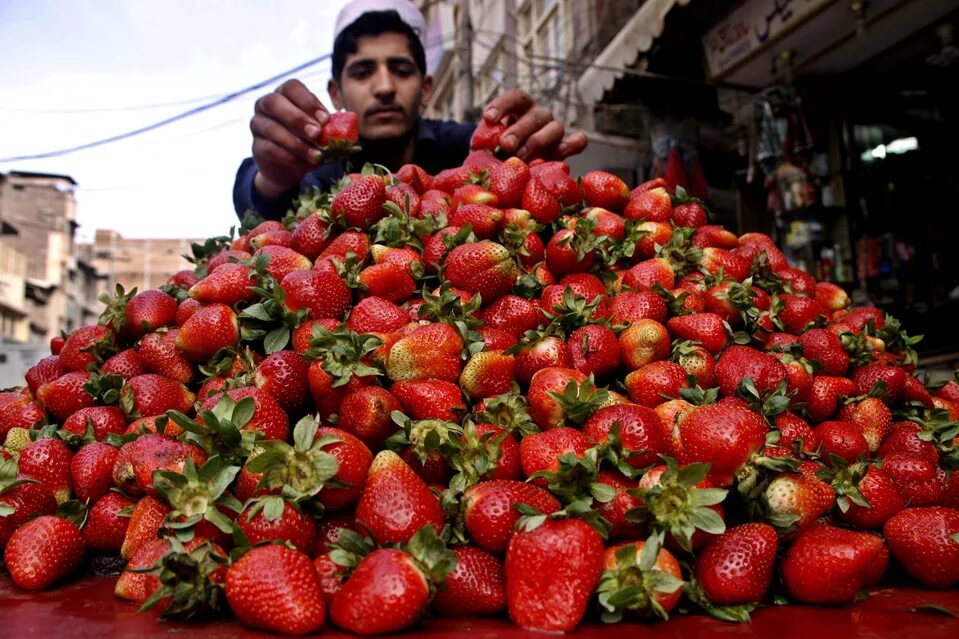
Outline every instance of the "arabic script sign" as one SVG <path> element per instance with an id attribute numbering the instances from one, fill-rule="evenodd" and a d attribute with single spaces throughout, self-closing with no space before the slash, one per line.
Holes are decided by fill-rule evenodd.
<path id="1" fill-rule="evenodd" d="M 708 73 L 711 78 L 717 79 L 751 55 L 806 18 L 837 0 L 746 0 L 713 27 L 703 36 L 702 41 Z"/>

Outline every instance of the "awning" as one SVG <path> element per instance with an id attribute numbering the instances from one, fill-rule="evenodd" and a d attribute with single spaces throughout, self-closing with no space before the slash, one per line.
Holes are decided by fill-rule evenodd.
<path id="1" fill-rule="evenodd" d="M 581 98 L 588 103 L 601 101 L 605 92 L 613 87 L 616 80 L 623 75 L 625 68 L 634 65 L 640 54 L 649 51 L 655 40 L 662 34 L 666 15 L 676 5 L 685 6 L 692 0 L 646 0 L 583 74 L 578 81 L 577 85 Z"/>

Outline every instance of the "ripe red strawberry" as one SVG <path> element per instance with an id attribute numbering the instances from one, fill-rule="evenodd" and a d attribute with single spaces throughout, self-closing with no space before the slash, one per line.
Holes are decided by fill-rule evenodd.
<path id="1" fill-rule="evenodd" d="M 716 372 L 716 377 L 722 396 L 734 396 L 740 383 L 746 376 L 752 380 L 757 390 L 761 393 L 772 391 L 782 382 L 786 379 L 786 369 L 775 356 L 757 350 L 747 346 L 734 345 L 725 350 L 717 361 Z"/>
<path id="2" fill-rule="evenodd" d="M 616 175 L 603 171 L 590 171 L 582 177 L 583 196 L 589 206 L 599 207 L 620 213 L 630 200 L 630 191 L 626 183 Z"/>
<path id="3" fill-rule="evenodd" d="M 366 484 L 356 509 L 356 521 L 367 529 L 378 543 L 407 542 L 423 525 L 432 525 L 438 532 L 446 522 L 438 499 L 427 486 L 399 456 L 391 451 L 381 451 L 374 459 L 369 471 Z"/>
<path id="4" fill-rule="evenodd" d="M 173 328 L 147 334 L 141 339 L 138 350 L 139 359 L 146 372 L 159 374 L 185 384 L 190 382 L 193 377 L 193 367 L 176 343 L 180 330 Z M 199 313 L 213 305 L 197 311 Z"/>
<path id="5" fill-rule="evenodd" d="M 203 305 L 195 299 L 189 297 L 178 304 L 176 319 L 176 324 L 178 327 L 183 325 L 196 310 Z"/>
<path id="6" fill-rule="evenodd" d="M 396 431 L 397 427 L 390 417 L 392 412 L 402 410 L 400 403 L 388 390 L 377 386 L 370 386 L 355 390 L 344 397 L 340 405 L 338 427 L 354 435 L 372 449 L 382 449 L 385 439 Z"/>
<path id="7" fill-rule="evenodd" d="M 100 344 L 107 346 L 115 339 L 112 329 L 106 326 L 88 325 L 76 329 L 67 337 L 63 347 L 59 354 L 60 365 L 68 371 L 81 371 L 86 369 L 88 365 L 97 362 L 97 355 L 89 349 Z"/>
<path id="8" fill-rule="evenodd" d="M 838 285 L 828 282 L 816 282 L 815 285 L 814 297 L 823 309 L 830 312 L 842 310 L 849 306 L 851 300 L 845 290 Z"/>
<path id="9" fill-rule="evenodd" d="M 756 604 L 763 599 L 771 583 L 778 545 L 778 540 L 775 530 L 769 525 L 754 522 L 740 525 L 727 530 L 702 551 L 696 561 L 695 572 L 697 581 L 711 602 L 722 605 Z"/>
<path id="10" fill-rule="evenodd" d="M 113 478 L 115 485 L 129 495 L 156 494 L 153 488 L 153 473 L 157 470 L 170 470 L 181 474 L 187 457 L 191 458 L 197 467 L 201 467 L 208 457 L 205 452 L 197 446 L 177 441 L 161 435 L 146 434 L 133 441 L 122 446 L 113 467 Z"/>
<path id="11" fill-rule="evenodd" d="M 358 276 L 359 282 L 365 294 L 380 297 L 396 303 L 401 303 L 411 298 L 416 290 L 416 284 L 411 276 L 407 267 L 388 262 L 373 264 L 363 269 Z"/>
<path id="12" fill-rule="evenodd" d="M 70 498 L 72 491 L 72 482 L 70 470 L 73 453 L 67 445 L 60 438 L 45 437 L 29 443 L 19 451 L 19 477 L 36 480 L 54 495 L 59 504 Z"/>
<path id="13" fill-rule="evenodd" d="M 530 179 L 530 172 L 526 163 L 521 159 L 515 156 L 509 158 L 489 171 L 489 190 L 497 196 L 499 206 L 504 209 L 518 207 L 522 202 L 526 186 Z"/>
<path id="14" fill-rule="evenodd" d="M 876 452 L 876 457 L 882 459 L 893 453 L 899 452 L 912 454 L 928 461 L 935 466 L 939 464 L 939 451 L 932 442 L 925 441 L 919 437 L 922 430 L 920 425 L 911 421 L 898 421 L 892 423 L 890 432 Z"/>
<path id="15" fill-rule="evenodd" d="M 509 391 L 515 382 L 515 360 L 513 356 L 505 354 L 502 350 L 486 350 L 472 355 L 464 367 L 459 379 L 459 385 L 469 398 L 476 399 L 498 396 Z"/>
<path id="16" fill-rule="evenodd" d="M 677 226 L 695 228 L 701 227 L 707 224 L 708 220 L 708 211 L 699 200 L 692 200 L 674 205 L 671 214 L 671 220 Z"/>
<path id="17" fill-rule="evenodd" d="M 437 593 L 432 603 L 432 609 L 440 615 L 458 617 L 470 617 L 496 614 L 506 609 L 505 580 L 502 562 L 492 554 L 471 546 L 459 546 L 451 549 L 456 558 L 455 568 L 447 576 L 444 582 L 445 587 Z"/>
<path id="18" fill-rule="evenodd" d="M 73 523 L 56 516 L 41 516 L 27 522 L 12 535 L 4 550 L 4 561 L 13 583 L 26 590 L 44 590 L 68 576 L 78 567 L 84 557 L 85 545 L 81 533 Z"/>
<path id="19" fill-rule="evenodd" d="M 195 395 L 180 383 L 156 374 L 144 374 L 129 379 L 121 391 L 120 405 L 129 418 L 136 418 L 163 414 L 168 410 L 189 411 L 195 399 Z"/>
<path id="20" fill-rule="evenodd" d="M 828 455 L 835 455 L 852 464 L 861 456 L 867 455 L 869 451 L 869 444 L 858 425 L 848 421 L 833 420 L 822 422 L 816 426 L 815 431 L 820 440 L 822 453 L 828 459 Z"/>
<path id="21" fill-rule="evenodd" d="M 236 523 L 238 529 L 242 531 L 251 545 L 256 545 L 265 541 L 284 540 L 289 542 L 298 550 L 304 553 L 312 552 L 316 530 L 316 526 L 313 517 L 279 496 L 274 495 L 259 498 L 246 506 L 237 518 Z"/>
<path id="22" fill-rule="evenodd" d="M 667 323 L 669 331 L 674 335 L 683 339 L 698 341 L 710 354 L 717 355 L 725 346 L 728 339 L 728 333 L 721 317 L 713 313 L 697 313 L 697 314 L 678 316 L 670 318 Z"/>
<path id="23" fill-rule="evenodd" d="M 38 401 L 56 420 L 61 422 L 80 409 L 94 405 L 94 398 L 84 389 L 84 385 L 90 380 L 90 374 L 85 371 L 71 371 L 54 380 L 41 385 L 37 391 L 36 397 Z"/>
<path id="24" fill-rule="evenodd" d="M 240 387 L 227 391 L 226 395 L 235 404 L 248 397 L 252 398 L 254 403 L 254 410 L 252 416 L 241 426 L 241 430 L 249 432 L 256 431 L 262 433 L 265 440 L 286 440 L 289 434 L 289 417 L 277 401 L 267 392 L 256 387 Z M 213 410 L 223 396 L 218 394 L 207 398 L 200 406 L 200 410 Z"/>
<path id="25" fill-rule="evenodd" d="M 353 175 L 349 183 L 334 198 L 330 206 L 334 217 L 341 221 L 344 227 L 355 228 L 365 231 L 373 224 L 387 215 L 387 211 L 383 206 L 385 199 L 385 186 L 382 177 L 374 175 L 357 176 Z"/>
<path id="26" fill-rule="evenodd" d="M 309 396 L 307 378 L 309 363 L 300 355 L 290 350 L 282 350 L 271 354 L 258 364 L 254 373 L 254 382 L 257 387 L 271 395 L 287 413 L 297 413 L 302 409 Z"/>
<path id="27" fill-rule="evenodd" d="M 471 151 L 484 150 L 494 152 L 498 149 L 500 138 L 507 128 L 505 124 L 501 122 L 492 122 L 482 119 L 478 124 L 471 137 L 470 144 Z"/>
<path id="28" fill-rule="evenodd" d="M 566 342 L 554 336 L 546 336 L 531 343 L 521 345 L 516 353 L 516 378 L 522 384 L 528 384 L 537 371 L 549 367 L 572 368 L 571 352 Z"/>
<path id="29" fill-rule="evenodd" d="M 726 276 L 733 278 L 740 283 L 749 275 L 750 264 L 748 260 L 738 253 L 715 247 L 702 248 L 702 257 L 699 262 L 700 268 L 712 275 L 716 275 L 721 269 Z"/>
<path id="30" fill-rule="evenodd" d="M 292 242 L 290 248 L 312 261 L 325 249 L 330 240 L 330 226 L 319 214 L 314 213 L 301 220 L 292 233 Z"/>
<path id="31" fill-rule="evenodd" d="M 162 291 L 155 289 L 149 289 L 138 293 L 128 301 L 125 307 L 125 330 L 135 337 L 140 337 L 159 328 L 174 325 L 177 311 L 177 303 L 175 299 Z"/>
<path id="32" fill-rule="evenodd" d="M 231 566 L 226 574 L 225 593 L 231 609 L 240 621 L 250 627 L 286 634 L 304 634 L 316 631 L 323 625 L 326 609 L 320 588 L 319 577 L 309 557 L 304 553 L 278 545 L 264 545 L 252 549 Z"/>
<path id="33" fill-rule="evenodd" d="M 382 297 L 370 296 L 363 299 L 354 306 L 350 312 L 346 325 L 353 331 L 360 334 L 375 333 L 389 333 L 399 329 L 408 323 L 410 318 L 408 314 L 390 300 Z"/>
<path id="34" fill-rule="evenodd" d="M 119 452 L 114 446 L 101 442 L 93 442 L 83 446 L 73 455 L 70 465 L 71 480 L 76 497 L 81 501 L 92 503 L 96 501 L 108 492 L 113 485 L 112 470 Z"/>
<path id="35" fill-rule="evenodd" d="M 324 147 L 337 146 L 353 147 L 359 142 L 358 125 L 359 117 L 357 113 L 349 111 L 337 111 L 329 114 L 329 119 L 322 125 L 320 133 L 319 144 Z"/>
<path id="36" fill-rule="evenodd" d="M 321 427 L 316 430 L 316 438 L 329 437 L 335 440 L 322 449 L 338 462 L 338 469 L 334 479 L 342 483 L 343 487 L 325 486 L 318 496 L 321 503 L 330 511 L 339 511 L 354 505 L 362 494 L 371 464 L 373 460 L 373 456 L 368 447 L 359 439 L 341 428 Z"/>
<path id="37" fill-rule="evenodd" d="M 883 532 L 890 550 L 898 562 L 908 571 L 910 575 L 925 586 L 935 588 L 952 588 L 959 580 L 959 509 L 940 507 L 919 507 L 902 510 L 886 522 Z"/>
<path id="38" fill-rule="evenodd" d="M 671 350 L 671 357 L 684 371 L 686 376 L 695 376 L 695 383 L 702 388 L 711 388 L 715 386 L 716 359 L 705 348 L 690 341 L 682 340 L 674 343 Z M 787 377 L 789 372 L 787 368 Z"/>
<path id="39" fill-rule="evenodd" d="M 587 379 L 586 375 L 574 369 L 554 367 L 538 370 L 530 381 L 528 395 L 530 413 L 533 419 L 540 428 L 545 429 L 566 425 L 567 421 L 571 424 L 581 424 L 587 415 L 578 414 L 599 407 L 594 387 L 584 385 Z M 566 391 L 568 387 L 575 390 L 577 402 L 573 404 L 564 401 L 567 397 Z M 585 396 L 579 396 L 585 391 Z"/>
<path id="40" fill-rule="evenodd" d="M 835 415 L 837 410 L 840 398 L 851 396 L 857 392 L 855 383 L 844 377 L 836 377 L 819 375 L 814 378 L 809 394 L 807 405 L 812 422 L 821 422 Z"/>
<path id="41" fill-rule="evenodd" d="M 892 411 L 877 397 L 867 397 L 860 401 L 847 404 L 839 411 L 838 419 L 851 422 L 859 428 L 868 445 L 869 451 L 875 453 L 880 447 L 892 428 Z"/>
<path id="42" fill-rule="evenodd" d="M 445 259 L 446 277 L 453 286 L 473 293 L 480 293 L 485 304 L 491 302 L 507 293 L 515 283 L 520 273 L 508 250 L 502 245 L 489 241 L 475 243 L 458 246 L 451 251 Z"/>
<path id="43" fill-rule="evenodd" d="M 487 306 L 479 314 L 486 327 L 503 330 L 519 339 L 526 331 L 535 329 L 539 324 L 541 317 L 539 309 L 534 302 L 514 295 L 504 295 Z"/>
<path id="44" fill-rule="evenodd" d="M 814 297 L 816 284 L 815 279 L 807 273 L 799 269 L 788 267 L 775 270 L 777 276 L 781 278 L 783 282 L 791 287 L 791 292 L 797 295 L 801 295 Z"/>
<path id="45" fill-rule="evenodd" d="M 817 362 L 822 365 L 824 374 L 836 377 L 845 375 L 849 366 L 849 358 L 837 336 L 828 330 L 815 328 L 802 333 L 799 337 L 799 342 L 803 348 L 803 355 L 806 359 Z"/>
<path id="46" fill-rule="evenodd" d="M 783 306 L 778 312 L 778 316 L 787 331 L 796 335 L 801 335 L 808 325 L 816 321 L 821 314 L 821 308 L 815 299 L 803 296 L 783 294 L 778 297 Z"/>
<path id="47" fill-rule="evenodd" d="M 166 516 L 172 509 L 166 504 L 151 496 L 147 495 L 141 498 L 133 509 L 120 551 L 120 556 L 125 559 L 132 559 L 143 546 L 156 540 L 157 532 L 163 523 Z"/>
<path id="48" fill-rule="evenodd" d="M 463 348 L 463 341 L 456 329 L 445 323 L 433 323 L 416 328 L 412 333 L 396 342 L 389 351 L 386 367 L 387 376 L 394 381 L 435 379 L 449 381 L 457 381 L 462 369 L 461 352 Z"/>
<path id="49" fill-rule="evenodd" d="M 127 422 L 122 410 L 115 406 L 95 406 L 78 410 L 63 422 L 62 430 L 81 436 L 86 432 L 88 419 L 92 424 L 94 437 L 98 440 L 103 440 L 109 433 L 121 434 L 126 430 Z"/>
<path id="50" fill-rule="evenodd" d="M 203 304 L 220 303 L 230 306 L 242 301 L 249 301 L 255 298 L 255 293 L 250 289 L 255 285 L 250 275 L 250 266 L 237 263 L 227 263 L 219 267 L 200 280 L 188 290 L 189 296 Z"/>
<path id="51" fill-rule="evenodd" d="M 526 183 L 521 200 L 521 208 L 530 212 L 534 219 L 541 224 L 550 224 L 558 220 L 562 212 L 562 207 L 550 189 L 545 185 L 540 177 L 532 176 Z"/>
<path id="52" fill-rule="evenodd" d="M 898 366 L 878 364 L 871 364 L 855 369 L 852 373 L 851 377 L 859 394 L 869 394 L 879 381 L 885 385 L 881 395 L 882 399 L 888 403 L 895 402 L 900 398 L 908 376 L 906 372 Z"/>
<path id="53" fill-rule="evenodd" d="M 910 506 L 918 506 L 937 505 L 941 503 L 946 486 L 945 473 L 936 463 L 912 453 L 904 452 L 894 452 L 884 456 L 882 468 L 892 480 L 896 487 Z"/>
<path id="54" fill-rule="evenodd" d="M 470 538 L 477 546 L 493 553 L 499 553 L 505 550 L 514 530 L 514 525 L 521 515 L 515 508 L 515 504 L 526 504 L 545 514 L 550 514 L 559 510 L 560 504 L 553 495 L 543 488 L 525 482 L 510 480 L 491 480 L 478 483 L 465 491 L 463 502 L 463 512 L 465 528 Z"/>
<path id="55" fill-rule="evenodd" d="M 614 427 L 618 429 L 617 435 L 626 454 L 628 463 L 635 468 L 642 468 L 653 464 L 658 461 L 658 456 L 666 452 L 666 445 L 662 439 L 663 427 L 659 417 L 654 411 L 647 407 L 630 404 L 619 404 L 598 409 L 586 422 L 583 427 L 583 434 L 596 443 L 605 443 Z"/>
<path id="56" fill-rule="evenodd" d="M 675 284 L 675 274 L 669 262 L 662 258 L 651 258 L 640 262 L 633 266 L 624 274 L 623 285 L 633 290 L 648 291 L 658 285 L 666 289 L 672 289 Z"/>
<path id="57" fill-rule="evenodd" d="M 268 274 L 278 281 L 282 280 L 287 274 L 295 270 L 308 270 L 314 265 L 310 259 L 291 248 L 285 246 L 269 245 L 261 248 L 254 253 L 254 258 L 264 255 L 269 256 L 265 267 Z"/>
<path id="58" fill-rule="evenodd" d="M 342 319 L 352 303 L 352 296 L 349 289 L 340 277 L 333 272 L 314 270 L 307 271 L 293 271 L 283 278 L 280 284 L 286 295 L 285 302 L 286 309 L 292 313 L 305 308 L 310 318 L 315 319 L 327 318 Z"/>
<path id="59" fill-rule="evenodd" d="M 643 219 L 654 222 L 669 222 L 672 210 L 672 203 L 668 192 L 662 186 L 632 194 L 625 207 L 623 214 L 626 219 L 635 220 Z"/>
<path id="60" fill-rule="evenodd" d="M 35 395 L 39 387 L 46 382 L 53 381 L 68 371 L 61 365 L 58 355 L 51 355 L 41 359 L 33 366 L 28 369 L 24 376 L 31 393 Z M 0 411 L 3 411 L 4 401 L 0 398 Z M 0 423 L 7 423 L 7 420 L 0 418 Z M 1 396 L 6 396 L 4 392 Z M 0 425 L 0 429 L 4 428 Z"/>
<path id="61" fill-rule="evenodd" d="M 880 530 L 885 522 L 905 507 L 905 501 L 887 473 L 878 466 L 870 466 L 856 483 L 856 476 L 848 473 L 837 473 L 837 477 L 841 477 L 847 481 L 848 485 L 842 485 L 842 489 L 847 496 L 846 501 L 848 508 L 840 513 L 841 519 L 863 529 Z M 855 490 L 865 501 L 864 505 L 860 499 L 849 497 L 850 489 Z M 855 464 L 849 468 L 857 469 Z M 855 474 L 861 474 L 860 470 Z"/>
<path id="62" fill-rule="evenodd" d="M 341 261 L 345 260 L 348 253 L 353 253 L 356 257 L 359 263 L 365 263 L 370 251 L 370 241 L 368 236 L 364 232 L 350 231 L 345 231 L 333 238 L 320 254 L 315 261 L 315 266 L 320 264 L 328 258 L 337 258 Z"/>
<path id="63" fill-rule="evenodd" d="M 681 447 L 677 452 L 677 459 L 681 465 L 697 462 L 711 463 L 709 477 L 719 486 L 724 487 L 732 485 L 735 476 L 764 445 L 768 427 L 762 417 L 753 411 L 739 398 L 727 397 L 714 404 L 702 406 L 689 413 L 679 424 Z"/>
<path id="64" fill-rule="evenodd" d="M 592 444 L 590 438 L 582 432 L 569 427 L 560 426 L 540 433 L 534 433 L 523 438 L 520 444 L 520 454 L 524 474 L 528 477 L 538 472 L 556 473 L 560 466 L 560 457 L 570 452 L 578 457 L 583 457 Z M 532 483 L 545 487 L 548 482 L 544 477 L 535 478 Z"/>
<path id="65" fill-rule="evenodd" d="M 0 438 L 5 437 L 11 428 L 24 428 L 28 429 L 37 424 L 44 418 L 43 409 L 28 396 L 20 393 L 0 392 Z"/>
<path id="66" fill-rule="evenodd" d="M 91 505 L 86 521 L 82 529 L 83 538 L 88 549 L 116 554 L 120 551 L 125 537 L 130 518 L 119 514 L 122 510 L 131 506 L 136 502 L 132 499 L 116 492 L 108 492 Z"/>
<path id="67" fill-rule="evenodd" d="M 4 510 L 7 514 L 0 515 L 0 551 L 5 547 L 12 534 L 28 520 L 41 515 L 53 515 L 57 508 L 57 503 L 52 493 L 46 488 L 35 482 L 25 482 L 16 480 L 16 463 L 8 460 L 0 463 L 0 470 L 3 474 L 0 484 L 0 509 Z"/>
<path id="68" fill-rule="evenodd" d="M 778 445 L 792 450 L 800 441 L 803 452 L 812 453 L 819 449 L 820 443 L 818 435 L 805 420 L 793 413 L 787 411 L 775 416 L 775 425 L 780 433 L 780 439 Z"/>
<path id="69" fill-rule="evenodd" d="M 882 576 L 888 564 L 888 550 L 880 537 L 871 533 L 844 529 L 826 525 L 816 525 L 800 531 L 781 564 L 782 579 L 791 596 L 802 603 L 819 604 L 849 603 L 862 588 L 877 583 Z"/>
<path id="70" fill-rule="evenodd" d="M 239 250 L 227 249 L 219 252 L 212 256 L 206 264 L 207 273 L 211 273 L 224 264 L 240 262 L 249 262 L 252 258 L 252 254 L 245 250 Z"/>
<path id="71" fill-rule="evenodd" d="M 670 361 L 656 361 L 645 365 L 638 369 L 633 371 L 626 376 L 624 383 L 631 399 L 642 406 L 652 408 L 670 398 L 678 398 L 680 389 L 688 386 L 686 378 L 688 373 L 681 365 Z"/>
<path id="72" fill-rule="evenodd" d="M 420 196 L 413 187 L 406 183 L 402 182 L 398 182 L 387 187 L 385 193 L 386 197 L 386 201 L 394 204 L 405 214 L 414 219 L 420 217 L 420 211 L 421 201 Z"/>
<path id="73" fill-rule="evenodd" d="M 548 519 L 536 528 L 521 527 L 510 540 L 506 555 L 505 568 L 507 605 L 511 621 L 522 628 L 530 630 L 561 632 L 571 631 L 580 622 L 603 570 L 603 541 L 597 531 L 584 521 L 576 519 Z"/>

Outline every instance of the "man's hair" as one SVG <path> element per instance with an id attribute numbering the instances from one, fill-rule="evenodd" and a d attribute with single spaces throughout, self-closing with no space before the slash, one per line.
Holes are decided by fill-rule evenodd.
<path id="1" fill-rule="evenodd" d="M 386 33 L 399 33 L 407 37 L 414 62 L 422 74 L 426 75 L 426 63 L 424 47 L 419 38 L 409 25 L 404 22 L 396 11 L 392 10 L 385 11 L 372 11 L 364 14 L 345 29 L 337 38 L 334 44 L 332 58 L 332 75 L 336 82 L 340 82 L 347 56 L 358 52 L 358 39 L 365 36 L 376 36 Z"/>

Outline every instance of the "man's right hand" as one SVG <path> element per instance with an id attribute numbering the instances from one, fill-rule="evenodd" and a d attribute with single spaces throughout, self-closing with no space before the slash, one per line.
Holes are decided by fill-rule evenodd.
<path id="1" fill-rule="evenodd" d="M 255 105 L 255 113 L 250 123 L 253 140 L 252 153 L 258 172 L 254 180 L 254 188 L 265 198 L 277 197 L 300 183 L 305 174 L 322 161 L 322 155 L 316 146 L 322 126 L 330 115 L 319 99 L 298 80 L 292 79 L 287 81 L 275 91 L 258 99 Z"/>

